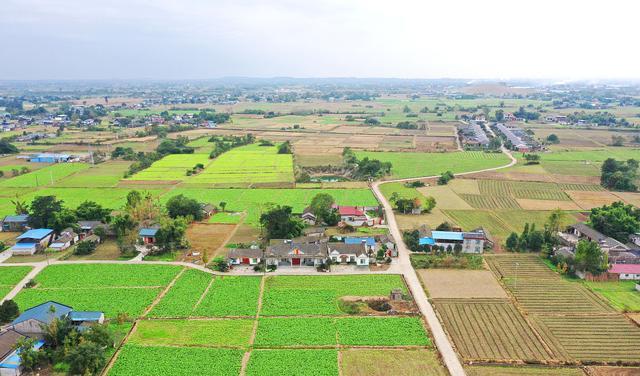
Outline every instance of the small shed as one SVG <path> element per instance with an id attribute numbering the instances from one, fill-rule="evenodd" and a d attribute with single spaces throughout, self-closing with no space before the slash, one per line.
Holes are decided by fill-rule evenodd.
<path id="1" fill-rule="evenodd" d="M 21 214 L 19 215 L 15 215 L 7 216 L 3 219 L 2 224 L 2 231 L 9 232 L 18 232 L 25 231 L 27 227 L 28 223 L 29 216 L 26 214 Z"/>
<path id="2" fill-rule="evenodd" d="M 79 328 L 87 328 L 92 325 L 105 323 L 104 322 L 105 317 L 103 312 L 95 311 L 73 311 L 68 314 L 69 320 L 76 326 Z"/>
<path id="3" fill-rule="evenodd" d="M 159 229 L 157 228 L 141 228 L 139 231 L 139 236 L 145 245 L 146 244 L 155 244 L 156 240 L 156 235 Z"/>

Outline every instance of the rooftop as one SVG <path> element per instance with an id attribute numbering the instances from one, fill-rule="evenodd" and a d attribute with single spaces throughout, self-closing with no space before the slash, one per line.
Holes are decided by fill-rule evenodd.
<path id="1" fill-rule="evenodd" d="M 48 229 L 31 229 L 33 230 L 29 230 L 17 237 L 17 239 L 43 239 L 50 235 L 53 231 L 54 230 Z"/>
<path id="2" fill-rule="evenodd" d="M 27 214 L 22 214 L 24 215 L 16 215 L 6 216 L 3 221 L 4 222 L 25 222 L 27 221 L 29 217 Z"/>
<path id="3" fill-rule="evenodd" d="M 609 270 L 609 273 L 622 274 L 640 274 L 640 264 L 613 264 Z"/>
<path id="4" fill-rule="evenodd" d="M 61 317 L 72 311 L 72 307 L 52 301 L 49 301 L 33 307 L 26 310 L 17 318 L 12 323 L 13 326 L 27 320 L 34 319 L 43 323 L 48 324 L 55 318 Z"/>
<path id="5" fill-rule="evenodd" d="M 98 321 L 105 315 L 101 312 L 97 311 L 73 311 L 69 313 L 69 319 L 73 321 Z"/>
<path id="6" fill-rule="evenodd" d="M 151 237 L 155 236 L 159 229 L 157 228 L 143 228 L 139 230 L 139 236 L 147 237 L 147 236 Z"/>

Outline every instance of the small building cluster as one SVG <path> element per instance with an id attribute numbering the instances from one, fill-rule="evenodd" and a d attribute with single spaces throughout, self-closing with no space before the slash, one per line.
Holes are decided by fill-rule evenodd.
<path id="1" fill-rule="evenodd" d="M 626 244 L 605 235 L 583 223 L 578 223 L 568 227 L 566 231 L 559 233 L 562 245 L 555 253 L 567 258 L 571 258 L 575 257 L 575 250 L 580 240 L 586 240 L 594 242 L 599 245 L 601 250 L 607 254 L 610 267 L 608 272 L 605 278 L 610 280 L 625 279 L 633 279 L 640 280 L 640 234 L 634 234 L 630 236 L 629 240 Z"/>
<path id="2" fill-rule="evenodd" d="M 462 143 L 464 147 L 480 148 L 484 148 L 489 145 L 490 141 L 482 126 L 479 122 L 473 120 L 468 123 L 462 123 L 457 126 L 458 130 L 458 134 Z"/>
<path id="3" fill-rule="evenodd" d="M 355 227 L 372 226 L 384 223 L 381 217 L 374 217 L 367 213 L 370 212 L 377 212 L 379 208 L 378 206 L 363 207 L 359 206 L 344 206 L 334 205 L 333 208 L 337 210 L 340 216 L 340 221 L 337 226 L 342 227 L 348 226 Z M 307 225 L 317 225 L 317 219 L 309 207 L 306 207 L 300 217 Z"/>
<path id="4" fill-rule="evenodd" d="M 19 341 L 25 338 L 32 338 L 36 341 L 34 345 L 34 350 L 39 350 L 44 344 L 44 336 L 46 332 L 46 327 L 56 319 L 68 319 L 77 330 L 82 331 L 96 324 L 102 324 L 105 318 L 104 313 L 96 311 L 75 311 L 72 307 L 53 301 L 49 301 L 28 309 L 27 309 L 3 329 L 0 333 L 0 375 L 20 376 L 21 372 L 20 356 L 16 347 Z"/>
<path id="5" fill-rule="evenodd" d="M 257 265 L 264 262 L 269 266 L 282 266 L 299 267 L 304 266 L 317 267 L 328 264 L 349 264 L 359 266 L 366 266 L 375 261 L 379 250 L 384 249 L 384 257 L 397 257 L 395 245 L 386 235 L 365 237 L 338 237 L 330 238 L 323 236 L 307 236 L 291 239 L 273 239 L 267 247 L 262 249 L 257 246 L 249 248 L 240 248 L 232 249 L 228 252 L 227 259 L 230 266 L 239 265 Z"/>
<path id="6" fill-rule="evenodd" d="M 496 127 L 501 134 L 508 140 L 509 145 L 511 149 L 521 152 L 530 152 L 539 149 L 539 144 L 528 134 L 522 129 L 516 126 L 511 124 L 507 125 L 503 123 L 497 123 Z"/>

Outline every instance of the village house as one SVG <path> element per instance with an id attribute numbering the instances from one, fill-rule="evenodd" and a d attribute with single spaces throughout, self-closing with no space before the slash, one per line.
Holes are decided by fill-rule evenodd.
<path id="1" fill-rule="evenodd" d="M 71 311 L 67 316 L 73 325 L 80 331 L 85 330 L 96 324 L 103 324 L 105 319 L 104 313 L 97 311 Z"/>
<path id="2" fill-rule="evenodd" d="M 37 154 L 30 157 L 28 161 L 35 163 L 60 163 L 69 162 L 72 158 L 72 156 L 67 154 L 45 153 L 40 153 L 42 154 Z"/>
<path id="3" fill-rule="evenodd" d="M 19 215 L 15 215 L 7 216 L 3 219 L 2 224 L 2 231 L 9 232 L 21 232 L 27 230 L 29 217 L 27 214 L 21 214 Z"/>
<path id="4" fill-rule="evenodd" d="M 47 248 L 54 236 L 54 231 L 50 229 L 33 229 L 27 231 L 16 238 L 17 240 L 15 245 L 10 248 L 12 255 L 32 255 Z"/>
<path id="5" fill-rule="evenodd" d="M 353 245 L 364 244 L 367 251 L 370 252 L 376 252 L 377 248 L 377 243 L 374 237 L 345 237 L 344 239 L 344 243 Z"/>
<path id="6" fill-rule="evenodd" d="M 355 264 L 359 266 L 369 266 L 369 253 L 366 246 L 366 243 L 361 243 L 350 244 L 339 242 L 329 242 L 327 245 L 329 258 L 335 263 L 348 263 Z"/>
<path id="7" fill-rule="evenodd" d="M 504 113 L 503 118 L 504 121 L 507 122 L 513 122 L 517 121 L 517 117 L 512 113 Z"/>
<path id="8" fill-rule="evenodd" d="M 340 220 L 341 224 L 348 225 L 353 227 L 372 226 L 375 224 L 373 219 L 370 219 L 366 214 L 365 210 L 359 208 L 354 206 L 335 206 L 338 210 L 341 219 Z"/>
<path id="9" fill-rule="evenodd" d="M 306 243 L 295 243 L 291 241 L 286 241 L 280 244 L 267 246 L 265 253 L 266 263 L 270 265 L 297 266 L 319 266 L 325 263 L 328 256 L 327 243 L 322 242 Z"/>
<path id="10" fill-rule="evenodd" d="M 300 217 L 306 225 L 315 225 L 317 221 L 315 214 L 313 214 L 310 207 L 306 207 Z"/>
<path id="11" fill-rule="evenodd" d="M 84 239 L 87 236 L 94 234 L 95 229 L 99 227 L 104 227 L 106 230 L 107 226 L 106 225 L 99 221 L 78 221 L 79 232 L 79 236 L 80 240 Z"/>
<path id="12" fill-rule="evenodd" d="M 608 271 L 609 274 L 620 280 L 640 280 L 640 264 L 613 264 Z"/>
<path id="13" fill-rule="evenodd" d="M 486 233 L 482 228 L 479 228 L 469 232 L 443 231 L 432 231 L 429 229 L 422 230 L 419 240 L 420 245 L 435 246 L 447 248 L 451 247 L 453 249 L 458 243 L 462 248 L 461 253 L 482 253 L 485 247 L 492 244 Z"/>
<path id="14" fill-rule="evenodd" d="M 640 233 L 630 234 L 629 240 L 635 245 L 638 246 L 640 246 Z"/>
<path id="15" fill-rule="evenodd" d="M 261 263 L 264 252 L 260 249 L 256 247 L 257 248 L 240 248 L 232 249 L 227 253 L 227 258 L 229 265 L 257 265 Z"/>
<path id="16" fill-rule="evenodd" d="M 626 245 L 613 238 L 609 237 L 590 227 L 584 223 L 578 223 L 568 227 L 568 232 L 560 234 L 562 240 L 569 245 L 575 248 L 579 240 L 589 240 L 598 243 L 601 249 L 609 255 L 615 255 L 616 253 L 627 252 L 630 250 Z"/>
<path id="17" fill-rule="evenodd" d="M 59 237 L 58 237 L 50 244 L 48 248 L 53 251 L 62 251 L 67 249 L 74 244 L 79 240 L 79 236 L 71 228 L 67 228 L 61 232 Z"/>
<path id="18" fill-rule="evenodd" d="M 20 340 L 27 338 L 28 337 L 14 330 L 10 329 L 0 333 L 0 376 L 18 376 L 22 374 L 21 363 L 19 354 L 16 348 Z M 38 340 L 33 347 L 34 350 L 39 350 L 44 344 L 44 340 Z"/>
<path id="19" fill-rule="evenodd" d="M 204 217 L 208 218 L 212 216 L 212 215 L 216 213 L 216 207 L 210 204 L 201 204 L 202 214 L 203 212 Z"/>
<path id="20" fill-rule="evenodd" d="M 36 338 L 42 338 L 46 328 L 42 327 L 48 325 L 55 319 L 59 319 L 65 317 L 73 310 L 72 307 L 53 301 L 49 301 L 30 308 L 21 313 L 14 321 L 10 323 L 10 329 L 14 330 L 19 333 L 26 336 Z"/>

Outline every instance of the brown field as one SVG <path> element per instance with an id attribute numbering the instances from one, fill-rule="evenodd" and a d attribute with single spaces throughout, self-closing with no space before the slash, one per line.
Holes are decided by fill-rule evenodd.
<path id="1" fill-rule="evenodd" d="M 516 200 L 522 209 L 527 210 L 553 210 L 555 209 L 568 210 L 572 211 L 581 209 L 577 204 L 572 201 L 560 201 L 544 200 L 524 199 L 516 198 Z"/>
<path id="2" fill-rule="evenodd" d="M 491 271 L 487 270 L 468 270 L 446 269 L 419 269 L 418 273 L 428 291 L 429 296 L 433 299 L 442 298 L 508 298 L 507 294 L 497 281 Z"/>
<path id="3" fill-rule="evenodd" d="M 116 260 L 122 255 L 115 240 L 107 240 L 100 244 L 99 244 L 94 253 L 90 254 L 91 255 L 79 256 L 74 255 L 70 257 L 69 256 L 69 260 Z"/>
<path id="4" fill-rule="evenodd" d="M 636 367 L 587 367 L 587 374 L 593 376 L 636 376 L 640 375 L 640 368 Z"/>
<path id="5" fill-rule="evenodd" d="M 434 350 L 381 350 L 359 349 L 349 349 L 340 352 L 341 362 L 341 374 L 344 376 L 385 376 L 389 375 L 391 369 L 393 375 L 402 376 L 446 376 L 448 373 L 445 368 L 441 365 Z"/>
<path id="6" fill-rule="evenodd" d="M 529 376 L 584 376 L 585 374 L 580 368 L 565 368 L 534 366 L 529 366 L 525 367 L 521 366 L 469 366 L 464 368 L 468 376 L 518 376 L 522 375 Z"/>
<path id="7" fill-rule="evenodd" d="M 562 347 L 572 358 L 585 362 L 608 362 L 612 363 L 621 362 L 636 364 L 640 362 L 640 329 L 632 324 L 623 316 L 617 315 L 592 315 L 536 316 L 535 320 L 541 331 L 546 334 L 548 338 L 556 340 L 558 346 Z"/>
<path id="8" fill-rule="evenodd" d="M 608 205 L 612 203 L 620 200 L 620 198 L 613 194 L 605 191 L 601 192 L 583 191 L 566 191 L 566 192 L 574 202 L 584 210 L 589 210 L 595 207 L 599 207 L 604 205 Z"/>
<path id="9" fill-rule="evenodd" d="M 235 243 L 233 244 L 242 243 L 250 243 L 256 240 L 259 234 L 259 230 L 252 226 L 244 224 L 239 224 L 236 232 L 228 242 L 229 243 Z"/>
<path id="10" fill-rule="evenodd" d="M 541 362 L 559 358 L 560 354 L 553 350 L 551 355 L 523 317 L 509 300 L 505 299 L 434 299 L 435 307 L 456 347 L 458 352 L 465 361 L 485 361 L 512 362 L 517 360 L 532 362 Z"/>
<path id="11" fill-rule="evenodd" d="M 455 193 L 452 190 L 448 185 L 440 186 L 434 186 L 418 188 L 418 191 L 425 196 L 431 196 L 435 198 L 438 208 L 442 209 L 463 210 L 469 210 L 473 208 L 464 200 Z"/>
<path id="12" fill-rule="evenodd" d="M 476 180 L 466 179 L 453 179 L 448 185 L 455 193 L 460 194 L 480 194 L 478 184 Z"/>
<path id="13" fill-rule="evenodd" d="M 637 207 L 640 207 L 640 193 L 622 192 L 612 192 L 612 194 L 613 194 L 622 200 L 629 204 L 633 205 Z"/>
<path id="14" fill-rule="evenodd" d="M 219 255 L 224 249 L 225 240 L 234 229 L 236 225 L 220 224 L 194 223 L 187 228 L 186 236 L 191 245 L 191 250 L 197 252 L 207 252 L 210 259 L 214 256 Z"/>
<path id="15" fill-rule="evenodd" d="M 426 224 L 432 228 L 436 227 L 440 224 L 444 222 L 452 222 L 452 220 L 447 216 L 439 209 L 435 207 L 430 214 L 414 215 L 408 215 L 396 214 L 396 218 L 398 225 L 402 230 L 406 230 L 413 229 L 417 228 L 424 224 Z"/>

